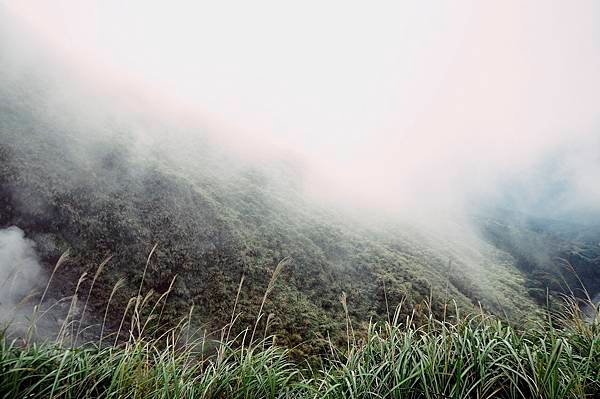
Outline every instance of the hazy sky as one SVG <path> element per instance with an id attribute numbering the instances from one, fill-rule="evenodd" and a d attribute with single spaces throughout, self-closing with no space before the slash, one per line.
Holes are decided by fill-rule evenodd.
<path id="1" fill-rule="evenodd" d="M 222 127 L 220 134 L 271 149 L 291 149 L 304 159 L 312 170 L 313 190 L 325 192 L 324 187 L 337 187 L 330 195 L 351 197 L 388 207 L 409 207 L 428 201 L 450 204 L 463 202 L 465 195 L 491 193 L 504 178 L 534 174 L 536 165 L 552 155 L 562 157 L 557 171 L 565 174 L 577 191 L 573 197 L 588 204 L 600 203 L 600 69 L 600 2 L 592 0 L 562 1 L 259 1 L 169 1 L 1 0 L 28 29 L 32 29 L 65 61 L 86 70 L 100 82 L 126 83 L 185 106 Z"/>

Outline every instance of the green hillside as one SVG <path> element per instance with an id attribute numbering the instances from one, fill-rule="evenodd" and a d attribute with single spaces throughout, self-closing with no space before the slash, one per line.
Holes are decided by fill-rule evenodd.
<path id="1" fill-rule="evenodd" d="M 114 301 L 122 308 L 137 292 L 148 256 L 156 243 L 142 287 L 163 294 L 175 278 L 165 314 L 174 319 L 195 305 L 194 321 L 210 331 L 222 327 L 225 315 L 230 315 L 240 279 L 245 278 L 239 301 L 240 327 L 252 324 L 272 270 L 283 258 L 291 258 L 265 307 L 266 314 L 271 314 L 270 327 L 285 346 L 294 347 L 298 356 L 324 352 L 328 335 L 341 343 L 346 319 L 339 298 L 346 293 L 349 313 L 358 331 L 364 331 L 367 322 L 388 319 L 388 310 L 405 300 L 405 316 L 416 310 L 417 319 L 426 313 L 421 304 L 431 298 L 433 314 L 443 316 L 445 302 L 452 300 L 465 310 L 481 308 L 516 321 L 536 313 L 535 298 L 524 288 L 530 276 L 517 268 L 514 258 L 508 252 L 478 239 L 463 240 L 467 226 L 455 225 L 451 231 L 462 235 L 444 234 L 394 223 L 364 223 L 342 211 L 335 211 L 305 198 L 302 191 L 302 177 L 292 162 L 244 163 L 202 138 L 186 154 L 190 162 L 177 162 L 159 148 L 139 150 L 135 141 L 136 117 L 107 111 L 86 119 L 64 104 L 44 100 L 44 94 L 31 89 L 35 84 L 21 82 L 21 85 L 4 85 L 2 97 L 14 100 L 0 103 L 0 206 L 0 227 L 17 226 L 37 243 L 37 250 L 49 274 L 62 252 L 70 251 L 69 261 L 57 273 L 49 293 L 56 299 L 72 295 L 83 272 L 92 277 L 101 261 L 112 257 L 96 282 L 89 306 L 100 314 L 113 287 L 120 278 L 126 278 L 126 287 L 116 293 Z M 84 293 L 92 282 L 90 277 L 80 285 Z M 168 126 L 148 124 L 153 128 L 169 130 Z M 117 317 L 109 323 L 114 329 L 119 321 Z"/>

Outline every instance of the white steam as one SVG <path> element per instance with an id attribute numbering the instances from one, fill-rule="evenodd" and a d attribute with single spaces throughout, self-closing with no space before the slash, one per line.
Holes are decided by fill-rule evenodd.
<path id="1" fill-rule="evenodd" d="M 38 259 L 35 248 L 35 243 L 31 240 L 26 238 L 24 231 L 14 226 L 0 231 L 0 321 L 5 321 L 11 318 L 28 295 L 33 293 L 38 286 L 43 272 Z"/>

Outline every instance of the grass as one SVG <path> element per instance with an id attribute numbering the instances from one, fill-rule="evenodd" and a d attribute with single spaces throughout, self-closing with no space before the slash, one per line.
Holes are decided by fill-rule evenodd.
<path id="1" fill-rule="evenodd" d="M 330 354 L 314 362 L 294 363 L 289 349 L 277 345 L 276 337 L 269 335 L 269 317 L 265 317 L 261 306 L 254 325 L 243 330 L 239 335 L 231 336 L 231 328 L 238 318 L 235 308 L 228 324 L 215 334 L 206 334 L 191 327 L 193 309 L 173 327 L 160 329 L 161 311 L 169 293 L 142 296 L 141 285 L 138 295 L 130 300 L 119 328 L 121 334 L 104 335 L 104 320 L 99 340 L 83 343 L 79 336 L 84 329 L 74 315 L 67 316 L 56 340 L 37 343 L 30 337 L 15 337 L 5 332 L 0 338 L 0 396 L 6 398 L 377 398 L 600 398 L 600 325 L 598 316 L 594 321 L 586 320 L 575 300 L 565 297 L 562 309 L 530 324 L 518 327 L 483 313 L 459 314 L 458 307 L 443 321 L 432 316 L 423 324 L 417 325 L 413 318 L 401 316 L 402 303 L 386 322 L 370 323 L 365 332 L 354 331 L 348 316 L 346 334 L 348 344 L 338 348 L 330 342 Z M 262 300 L 263 305 L 287 259 L 277 266 Z M 341 302 L 347 315 L 346 296 L 342 295 Z"/>

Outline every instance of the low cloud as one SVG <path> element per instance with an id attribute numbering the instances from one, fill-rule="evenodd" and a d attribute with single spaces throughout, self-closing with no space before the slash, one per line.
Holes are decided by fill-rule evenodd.
<path id="1" fill-rule="evenodd" d="M 230 147 L 240 159 L 280 156 L 301 161 L 308 193 L 336 204 L 379 209 L 405 216 L 464 212 L 475 201 L 494 201 L 506 194 L 501 191 L 516 185 L 527 189 L 509 194 L 526 208 L 538 207 L 540 193 L 547 192 L 544 182 L 563 180 L 570 195 L 549 213 L 599 207 L 596 180 L 600 166 L 598 97 L 600 60 L 598 2 L 582 1 L 572 4 L 556 1 L 484 3 L 463 0 L 452 5 L 390 2 L 364 6 L 343 2 L 327 4 L 308 2 L 296 6 L 267 0 L 253 5 L 178 1 L 163 5 L 134 0 L 126 4 L 109 0 L 93 7 L 76 1 L 62 0 L 44 5 L 27 0 L 11 6 L 7 18 L 41 43 L 43 48 L 69 68 L 69 78 L 54 77 L 51 92 L 55 105 L 63 101 L 71 121 L 96 119 L 95 110 L 118 107 L 139 120 L 123 124 L 145 145 L 168 149 L 171 159 L 193 159 L 193 148 L 199 134 Z M 4 43 L 5 55 L 16 55 L 19 72 L 46 74 L 49 68 L 21 35 L 10 43 Z M 75 82 L 85 82 L 92 90 L 85 100 L 67 94 Z M 540 173 L 545 164 L 558 163 L 550 176 Z M 98 132 L 81 122 L 80 134 L 94 135 Z"/>

